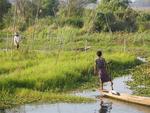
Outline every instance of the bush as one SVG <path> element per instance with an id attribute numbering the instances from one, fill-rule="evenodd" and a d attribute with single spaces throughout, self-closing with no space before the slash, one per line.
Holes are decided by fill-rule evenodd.
<path id="1" fill-rule="evenodd" d="M 139 15 L 138 18 L 139 21 L 150 21 L 150 14 L 146 13 L 143 13 Z"/>
<path id="2" fill-rule="evenodd" d="M 75 17 L 66 18 L 62 17 L 64 18 L 58 17 L 55 21 L 56 24 L 62 27 L 66 25 L 75 27 L 82 28 L 84 24 L 84 22 L 81 18 Z"/>
<path id="3" fill-rule="evenodd" d="M 95 28 L 92 30 L 100 32 L 102 31 L 106 32 L 110 31 L 114 32 L 119 31 L 124 31 L 125 30 L 125 26 L 126 26 L 124 21 L 117 20 L 114 14 L 110 12 L 104 13 L 100 12 L 102 13 L 97 13 L 96 19 L 95 19 L 93 28 Z"/>
<path id="4" fill-rule="evenodd" d="M 150 29 L 150 22 L 142 22 L 138 23 L 138 31 L 142 32 Z"/>
<path id="5" fill-rule="evenodd" d="M 137 29 L 137 23 L 136 22 L 137 18 L 136 20 L 137 14 L 134 10 L 130 9 L 127 9 L 124 13 L 124 17 L 122 19 L 125 23 L 125 28 L 126 26 L 125 31 L 132 32 L 136 31 Z"/>
<path id="6" fill-rule="evenodd" d="M 138 30 L 141 31 L 149 30 L 150 28 L 150 14 L 146 13 L 143 13 L 139 14 L 137 18 L 138 26 Z"/>
<path id="7" fill-rule="evenodd" d="M 125 30 L 125 23 L 122 21 L 117 21 L 110 25 L 111 27 L 112 32 L 123 31 Z"/>
<path id="8" fill-rule="evenodd" d="M 7 1 L 9 0 L 0 0 L 0 25 L 2 23 L 3 17 L 6 13 L 7 15 L 7 13 L 9 9 L 10 7 L 11 9 L 11 4 Z"/>
<path id="9" fill-rule="evenodd" d="M 101 13 L 97 13 L 96 20 L 95 18 L 93 29 L 95 31 L 99 31 L 97 32 L 103 31 L 105 23 L 106 23 L 106 21 L 103 13 L 99 12 Z"/>
<path id="10" fill-rule="evenodd" d="M 129 1 L 127 0 L 124 1 L 120 0 L 106 0 L 108 1 L 102 0 L 100 5 L 97 8 L 96 12 L 96 16 L 93 21 L 93 31 L 100 32 L 105 31 L 103 32 L 113 31 L 111 32 L 120 31 L 125 31 L 132 32 L 137 30 L 136 23 L 136 19 L 137 13 L 129 7 Z"/>
<path id="11" fill-rule="evenodd" d="M 79 28 L 83 27 L 84 23 L 82 19 L 76 18 L 70 18 L 66 20 L 65 23 L 66 25 L 70 25 L 75 27 L 79 27 Z"/>
<path id="12" fill-rule="evenodd" d="M 131 10 L 129 9 L 124 12 L 104 12 L 106 13 L 102 12 L 97 12 L 96 18 L 95 18 L 93 26 L 93 31 L 99 32 L 103 31 L 106 32 L 110 31 L 114 32 L 119 31 L 126 31 L 131 32 L 136 31 L 137 27 L 136 22 L 136 13 L 135 13 Z"/>

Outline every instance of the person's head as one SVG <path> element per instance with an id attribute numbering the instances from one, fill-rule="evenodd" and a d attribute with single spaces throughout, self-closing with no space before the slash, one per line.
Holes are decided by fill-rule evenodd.
<path id="1" fill-rule="evenodd" d="M 19 36 L 18 32 L 15 32 L 15 36 Z"/>
<path id="2" fill-rule="evenodd" d="M 97 56 L 100 57 L 102 56 L 102 51 L 98 50 L 97 52 Z"/>

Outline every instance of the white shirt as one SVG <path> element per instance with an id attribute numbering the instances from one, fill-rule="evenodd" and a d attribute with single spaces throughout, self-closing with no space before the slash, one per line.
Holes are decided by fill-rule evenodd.
<path id="1" fill-rule="evenodd" d="M 20 40 L 20 37 L 18 36 L 14 36 L 14 45 L 15 45 L 19 44 Z"/>

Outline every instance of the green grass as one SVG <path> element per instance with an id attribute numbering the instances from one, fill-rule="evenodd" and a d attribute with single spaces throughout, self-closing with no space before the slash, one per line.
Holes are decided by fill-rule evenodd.
<path id="1" fill-rule="evenodd" d="M 59 101 L 66 102 L 89 102 L 89 99 L 82 98 L 70 96 L 65 96 L 66 94 L 63 95 L 59 92 L 73 91 L 71 90 L 93 88 L 98 87 L 98 77 L 93 77 L 93 68 L 95 61 L 95 52 L 81 52 L 65 51 L 61 51 L 60 54 L 56 53 L 48 53 L 30 52 L 24 53 L 24 51 L 14 51 L 12 52 L 0 52 L 1 60 L 3 63 L 3 65 L 0 65 L 0 88 L 1 92 L 0 96 L 3 97 L 0 103 L 0 108 L 7 107 L 13 107 L 11 106 L 32 102 L 55 102 Z M 134 56 L 128 54 L 120 53 L 115 53 L 111 54 L 107 53 L 105 55 L 107 61 L 112 61 L 112 65 L 110 67 L 112 70 L 113 77 L 120 76 L 125 73 L 121 73 L 119 72 L 127 70 L 132 68 L 131 64 L 137 65 L 137 63 Z M 19 95 L 22 93 L 23 97 Z"/>
<path id="2" fill-rule="evenodd" d="M 10 48 L 13 50 L 9 50 L 6 52 L 0 50 L 0 63 L 1 61 L 0 70 L 0 97 L 3 97 L 3 100 L 0 100 L 0 108 L 23 104 L 36 101 L 49 102 L 55 102 L 59 101 L 66 102 L 72 101 L 79 102 L 88 102 L 88 99 L 82 98 L 78 99 L 78 97 L 66 96 L 59 92 L 64 92 L 79 89 L 85 89 L 99 87 L 98 82 L 98 77 L 93 76 L 93 69 L 95 61 L 96 55 L 96 51 L 99 49 L 103 50 L 105 58 L 107 62 L 111 62 L 109 65 L 109 70 L 113 78 L 127 74 L 129 74 L 131 69 L 142 63 L 136 60 L 136 56 L 141 56 L 145 57 L 149 56 L 150 44 L 149 38 L 150 32 L 138 33 L 116 33 L 112 34 L 106 33 L 86 33 L 81 29 L 74 28 L 70 27 L 64 27 L 62 28 L 58 28 L 54 30 L 53 29 L 49 31 L 47 28 L 37 30 L 35 34 L 28 31 L 22 34 L 27 38 L 23 39 L 22 38 L 21 47 L 19 51 L 12 49 L 11 43 L 6 43 L 8 41 L 1 40 L 0 45 L 1 48 Z M 92 47 L 86 52 L 79 49 L 83 49 L 86 45 Z M 11 38 L 9 38 L 8 42 L 11 42 Z M 21 102 L 23 97 L 24 99 L 22 104 Z"/>
<path id="3" fill-rule="evenodd" d="M 13 59 L 12 61 L 8 61 L 7 63 L 7 59 L 3 59 L 5 60 L 6 67 L 5 65 L 1 65 L 1 72 L 8 70 L 9 73 L 5 74 L 1 74 L 1 89 L 4 88 L 18 88 L 16 87 L 22 88 L 26 88 L 35 89 L 43 91 L 53 89 L 53 90 L 57 90 L 59 88 L 60 90 L 74 88 L 72 87 L 76 87 L 76 84 L 72 84 L 75 82 L 82 82 L 82 75 L 88 73 L 86 74 L 90 73 L 90 64 L 91 62 L 89 58 L 89 62 L 85 60 L 84 59 L 85 54 L 80 54 L 75 57 L 75 53 L 66 53 L 64 52 L 62 56 L 57 57 L 59 56 L 56 54 L 55 54 L 52 56 L 47 57 L 46 54 L 44 59 L 37 59 L 39 58 L 35 55 L 33 61 L 32 58 L 31 58 L 24 60 L 21 57 L 17 58 L 18 57 L 17 55 L 12 57 Z M 13 62 L 14 58 L 17 64 L 15 66 L 14 60 Z M 35 63 L 34 59 L 36 59 L 37 62 Z M 11 56 L 8 56 L 8 60 L 9 58 Z M 87 77 L 87 78 L 89 77 L 85 75 Z M 17 59 L 17 63 L 16 61 Z"/>
<path id="4" fill-rule="evenodd" d="M 39 55 L 41 53 L 32 53 L 30 57 L 22 58 L 25 57 L 22 53 L 23 52 L 14 52 L 12 56 L 11 57 L 9 53 L 3 53 L 6 55 L 1 55 L 3 59 L 2 58 L 3 65 L 1 65 L 0 72 L 1 72 L 0 77 L 0 89 L 7 89 L 22 88 L 35 89 L 41 91 L 45 91 L 49 90 L 58 91 L 69 90 L 78 88 L 80 85 L 86 82 L 90 79 L 93 74 L 93 70 L 95 57 L 95 53 L 93 52 L 78 52 L 78 54 L 75 53 L 77 52 L 64 52 L 62 51 L 58 58 L 58 54 L 48 55 L 44 57 L 45 56 Z M 121 75 L 120 71 L 121 72 L 129 69 L 136 65 L 137 65 L 137 63 L 134 56 L 121 53 L 116 53 L 109 55 L 110 54 L 105 54 L 107 61 L 112 61 L 112 66 L 110 66 L 112 73 L 114 77 L 119 76 Z M 16 55 L 19 54 L 20 56 Z"/>
<path id="5" fill-rule="evenodd" d="M 149 37 L 150 33 L 149 31 L 132 33 L 112 33 L 114 34 L 108 33 L 87 33 L 83 31 L 85 30 L 64 26 L 66 27 L 61 28 L 59 27 L 56 29 L 49 29 L 49 27 L 44 27 L 43 29 L 39 28 L 41 30 L 36 29 L 36 32 L 35 32 L 28 30 L 25 32 L 21 34 L 23 38 L 21 44 L 21 48 L 23 49 L 36 50 L 55 51 L 61 48 L 61 49 L 66 50 L 70 50 L 80 48 L 82 48 L 86 46 L 91 46 L 91 50 L 102 49 L 103 51 L 116 52 L 127 52 L 140 55 L 149 54 L 150 45 L 150 41 Z M 12 48 L 12 37 L 13 36 L 9 35 L 7 40 L 7 34 L 0 36 L 0 38 L 4 38 L 0 42 L 0 47 L 3 48 Z"/>

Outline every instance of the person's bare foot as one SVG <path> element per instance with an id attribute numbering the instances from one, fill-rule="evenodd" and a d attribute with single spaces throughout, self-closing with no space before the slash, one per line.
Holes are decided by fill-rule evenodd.
<path id="1" fill-rule="evenodd" d="M 111 86 L 112 90 L 114 90 L 113 86 L 113 82 L 111 82 Z"/>

